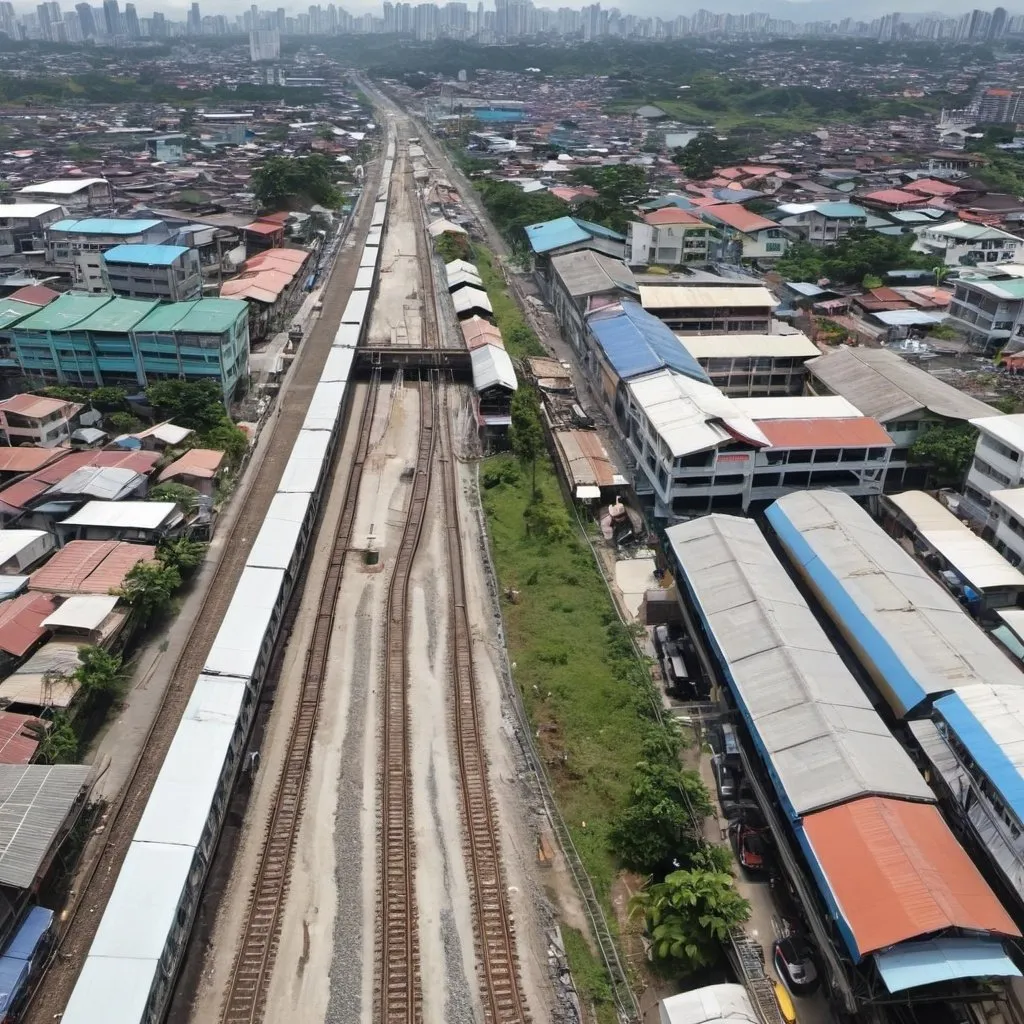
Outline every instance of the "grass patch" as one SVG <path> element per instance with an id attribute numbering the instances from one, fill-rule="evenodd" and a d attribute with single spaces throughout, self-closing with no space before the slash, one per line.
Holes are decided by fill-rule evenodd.
<path id="1" fill-rule="evenodd" d="M 566 956 L 581 1002 L 594 1008 L 599 1024 L 617 1024 L 617 1018 L 609 980 L 603 966 L 592 953 L 583 935 L 576 929 L 563 925 L 561 930 Z"/>
<path id="2" fill-rule="evenodd" d="M 590 551 L 576 529 L 566 530 L 561 540 L 527 534 L 524 515 L 530 501 L 531 473 L 520 469 L 510 455 L 490 459 L 482 475 L 484 506 L 503 595 L 512 587 L 520 593 L 516 604 L 503 598 L 508 647 L 519 686 L 562 813 L 597 894 L 610 912 L 609 892 L 618 868 L 609 846 L 610 825 L 627 804 L 629 783 L 644 740 L 655 727 L 651 720 L 650 691 L 638 682 L 638 676 L 650 683 L 645 670 L 624 669 L 623 653 L 630 646 Z M 551 462 L 545 454 L 537 463 L 537 485 L 544 503 L 562 508 L 563 501 Z"/>
<path id="3" fill-rule="evenodd" d="M 514 299 L 509 295 L 507 286 L 500 270 L 495 267 L 493 254 L 485 246 L 475 245 L 474 258 L 492 306 L 496 323 L 500 331 L 507 350 L 512 357 L 520 359 L 547 354 L 533 330 L 529 326 Z"/>

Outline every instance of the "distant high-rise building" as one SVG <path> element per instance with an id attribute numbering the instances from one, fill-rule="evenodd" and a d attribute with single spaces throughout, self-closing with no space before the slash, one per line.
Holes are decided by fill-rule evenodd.
<path id="1" fill-rule="evenodd" d="M 123 17 L 125 32 L 129 38 L 138 39 L 141 35 L 141 30 L 137 11 L 134 3 L 128 2 L 126 5 Z"/>
<path id="2" fill-rule="evenodd" d="M 87 2 L 77 3 L 75 9 L 78 15 L 80 24 L 82 37 L 85 39 L 91 39 L 96 37 L 97 33 L 91 6 Z"/>
<path id="3" fill-rule="evenodd" d="M 104 0 L 103 5 L 104 18 L 106 33 L 109 37 L 114 37 L 122 35 L 121 15 L 118 0 Z"/>
<path id="4" fill-rule="evenodd" d="M 978 123 L 1012 123 L 1016 121 L 1020 95 L 1018 91 L 1006 88 L 988 88 L 982 92 L 978 106 Z"/>
<path id="5" fill-rule="evenodd" d="M 992 13 L 989 27 L 988 38 L 991 40 L 1002 38 L 1007 32 L 1008 13 L 1005 8 L 997 7 Z"/>
<path id="6" fill-rule="evenodd" d="M 63 23 L 59 3 L 50 1 L 38 5 L 36 9 L 40 31 L 42 38 L 53 41 L 58 41 L 57 26 Z"/>
<path id="7" fill-rule="evenodd" d="M 154 38 L 160 39 L 168 37 L 168 30 L 165 15 L 161 12 L 155 12 L 150 20 L 150 35 Z"/>
<path id="8" fill-rule="evenodd" d="M 252 62 L 277 61 L 280 57 L 280 32 L 276 29 L 258 29 L 250 32 L 250 56 Z"/>
<path id="9" fill-rule="evenodd" d="M 187 23 L 187 33 L 190 35 L 200 35 L 202 32 L 202 19 L 198 2 L 192 3 L 188 14 Z"/>

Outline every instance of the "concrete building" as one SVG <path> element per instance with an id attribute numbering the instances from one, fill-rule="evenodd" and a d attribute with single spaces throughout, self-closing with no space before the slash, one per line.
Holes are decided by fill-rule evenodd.
<path id="1" fill-rule="evenodd" d="M 625 249 L 625 262 L 632 266 L 646 266 L 651 264 L 673 266 L 694 262 L 707 262 L 710 228 L 694 214 L 673 206 L 669 206 L 643 215 L 642 220 L 631 222 L 627 225 Z"/>
<path id="2" fill-rule="evenodd" d="M 1024 414 L 1003 415 L 997 414 L 975 418 L 970 421 L 979 431 L 974 456 L 966 477 L 965 492 L 967 497 L 989 512 L 989 526 L 993 526 L 992 493 L 1019 488 L 1024 484 Z"/>
<path id="3" fill-rule="evenodd" d="M 164 221 L 153 219 L 139 219 L 88 218 L 76 220 L 68 219 L 56 221 L 45 230 L 45 250 L 47 263 L 55 267 L 68 270 L 76 286 L 91 291 L 104 291 L 106 287 L 104 279 L 102 253 L 120 244 L 135 244 L 156 245 L 168 239 L 171 232 Z"/>
<path id="4" fill-rule="evenodd" d="M 58 179 L 23 187 L 14 196 L 16 203 L 50 203 L 62 205 L 73 215 L 82 215 L 107 212 L 113 208 L 113 195 L 109 182 L 100 178 L 77 178 L 73 179 Z"/>
<path id="5" fill-rule="evenodd" d="M 823 246 L 833 244 L 853 229 L 866 227 L 868 214 L 863 207 L 846 202 L 801 203 L 780 204 L 777 211 L 783 215 L 778 221 L 779 226 L 787 228 L 813 245 Z"/>
<path id="6" fill-rule="evenodd" d="M 197 299 L 202 296 L 202 278 L 198 255 L 195 250 L 183 246 L 165 245 L 125 245 L 117 245 L 101 254 L 104 282 L 109 290 L 118 295 L 135 298 L 176 302 Z"/>
<path id="7" fill-rule="evenodd" d="M 947 266 L 955 267 L 1014 261 L 1024 245 L 1024 240 L 996 227 L 963 221 L 956 221 L 944 225 L 924 227 L 919 233 L 915 248 L 938 258 Z"/>
<path id="8" fill-rule="evenodd" d="M 789 334 L 727 335 L 686 335 L 681 337 L 684 346 L 705 370 L 712 383 L 727 395 L 735 397 L 754 397 L 800 395 L 804 391 L 807 361 L 822 355 L 817 346 L 800 332 Z"/>
<path id="9" fill-rule="evenodd" d="M 0 207 L 0 256 L 44 250 L 44 229 L 65 216 L 65 209 L 60 205 L 48 203 L 2 203 Z"/>
<path id="10" fill-rule="evenodd" d="M 164 378 L 194 379 L 211 378 L 220 382 L 226 403 L 248 372 L 249 344 L 247 303 L 222 299 L 160 304 L 136 299 L 66 294 L 12 328 L 12 338 L 20 368 L 26 377 L 87 387 L 111 385 L 145 386 L 150 380 Z"/>
<path id="11" fill-rule="evenodd" d="M 977 124 L 1011 124 L 1016 122 L 1020 99 L 1020 92 L 1013 89 L 992 87 L 983 90 L 978 102 L 978 109 Z"/>
<path id="12" fill-rule="evenodd" d="M 662 320 L 675 332 L 689 334 L 731 333 L 744 334 L 769 333 L 771 328 L 771 312 L 779 303 L 764 286 L 749 287 L 744 285 L 728 286 L 682 285 L 659 286 L 640 285 L 640 298 L 644 309 Z"/>
<path id="13" fill-rule="evenodd" d="M 895 446 L 890 456 L 886 485 L 895 490 L 924 485 L 925 469 L 909 464 L 909 449 L 916 439 L 933 427 L 958 425 L 995 412 L 991 407 L 947 384 L 889 350 L 844 347 L 806 363 L 807 377 L 806 392 L 812 395 L 839 395 L 847 399 L 859 410 L 882 424 Z"/>
<path id="14" fill-rule="evenodd" d="M 626 298 L 636 299 L 639 292 L 634 276 L 627 266 L 620 261 L 592 251 L 581 251 L 553 257 L 550 263 L 549 300 L 563 335 L 578 352 L 582 349 L 587 314 L 600 306 Z"/>
<path id="15" fill-rule="evenodd" d="M 82 409 L 82 405 L 63 400 L 28 394 L 20 394 L 0 401 L 0 429 L 7 445 L 30 444 L 46 448 L 69 443 L 71 433 L 76 429 L 78 416 Z"/>
<path id="16" fill-rule="evenodd" d="M 1012 263 L 965 273 L 953 283 L 953 294 L 949 309 L 950 323 L 964 333 L 971 346 L 981 352 L 992 352 L 1003 347 L 1014 334 L 1020 324 L 1024 310 L 1024 264 Z"/>
<path id="17" fill-rule="evenodd" d="M 712 258 L 733 262 L 741 260 L 770 260 L 779 258 L 785 253 L 790 236 L 788 230 L 760 215 L 747 210 L 739 203 L 724 203 L 702 208 L 698 212 L 700 217 L 718 229 L 718 238 L 713 241 L 709 249 Z"/>

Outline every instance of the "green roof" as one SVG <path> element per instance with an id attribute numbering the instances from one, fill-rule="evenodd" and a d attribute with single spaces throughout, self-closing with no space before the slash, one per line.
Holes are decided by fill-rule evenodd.
<path id="1" fill-rule="evenodd" d="M 172 303 L 165 303 L 152 310 L 143 320 L 136 324 L 134 330 L 140 333 L 168 333 L 174 330 L 178 323 L 198 304 L 198 300 Z"/>
<path id="2" fill-rule="evenodd" d="M 88 295 L 72 293 L 65 293 L 17 325 L 19 329 L 39 331 L 56 331 L 67 330 L 93 314 L 112 300 L 110 295 Z"/>
<path id="3" fill-rule="evenodd" d="M 192 303 L 191 307 L 175 326 L 175 330 L 194 333 L 221 333 L 231 328 L 240 317 L 248 317 L 248 304 L 241 300 L 214 298 L 203 298 Z"/>
<path id="4" fill-rule="evenodd" d="M 6 328 L 39 311 L 40 307 L 30 303 L 7 299 L 8 300 L 0 300 L 0 329 Z"/>
<path id="5" fill-rule="evenodd" d="M 130 331 L 153 309 L 159 304 L 155 301 L 116 297 L 86 319 L 76 324 L 75 329 L 101 332 L 126 333 Z"/>

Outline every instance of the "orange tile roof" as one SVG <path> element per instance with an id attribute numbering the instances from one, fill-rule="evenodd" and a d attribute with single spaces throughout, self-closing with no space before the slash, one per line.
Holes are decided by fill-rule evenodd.
<path id="1" fill-rule="evenodd" d="M 708 215 L 741 232 L 746 233 L 769 229 L 778 228 L 777 224 L 760 215 L 747 210 L 739 204 L 719 204 L 712 210 L 706 210 Z"/>
<path id="2" fill-rule="evenodd" d="M 162 482 L 177 476 L 184 475 L 202 478 L 213 478 L 223 462 L 224 451 L 196 448 L 187 451 L 180 457 L 162 470 L 158 477 L 158 481 Z"/>
<path id="3" fill-rule="evenodd" d="M 703 223 L 697 216 L 680 208 L 669 206 L 646 214 L 643 219 L 648 225 L 702 225 Z"/>
<path id="4" fill-rule="evenodd" d="M 869 417 L 840 419 L 826 418 L 791 419 L 787 420 L 757 420 L 757 425 L 774 447 L 801 449 L 857 447 L 893 447 L 893 441 L 877 421 Z"/>
<path id="5" fill-rule="evenodd" d="M 953 929 L 1019 937 L 1020 932 L 933 805 L 878 797 L 866 797 L 805 816 L 801 827 L 862 956 L 898 943 Z"/>
<path id="6" fill-rule="evenodd" d="M 897 206 L 926 202 L 925 198 L 917 194 L 899 189 L 885 189 L 866 194 L 863 198 L 867 201 L 880 203 L 884 205 Z"/>

